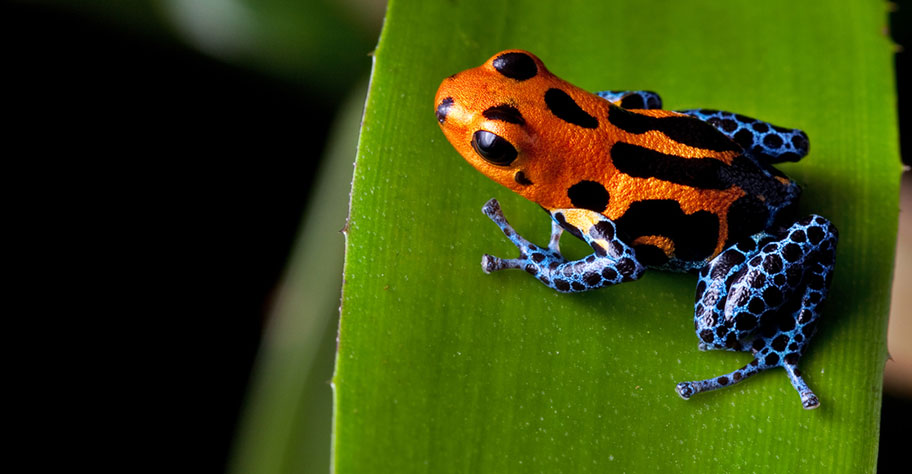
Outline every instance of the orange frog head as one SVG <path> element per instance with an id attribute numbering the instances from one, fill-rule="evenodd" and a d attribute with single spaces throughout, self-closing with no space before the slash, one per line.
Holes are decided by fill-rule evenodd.
<path id="1" fill-rule="evenodd" d="M 593 132 L 607 115 L 608 102 L 568 83 L 550 73 L 539 58 L 525 51 L 507 50 L 496 54 L 482 65 L 448 77 L 441 84 L 435 98 L 436 116 L 445 135 L 458 152 L 473 166 L 488 177 L 527 198 L 549 208 L 570 206 L 566 194 L 553 192 L 564 177 L 576 179 L 594 172 L 604 173 L 612 169 L 603 161 L 610 160 L 603 140 L 600 144 Z M 564 120 L 555 119 L 554 109 L 561 109 Z M 602 161 L 604 166 L 592 166 L 594 161 Z M 605 180 L 605 176 L 592 176 L 593 180 Z"/>

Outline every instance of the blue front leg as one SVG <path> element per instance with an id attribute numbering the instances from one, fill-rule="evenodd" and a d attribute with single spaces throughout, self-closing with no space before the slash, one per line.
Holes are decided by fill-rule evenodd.
<path id="1" fill-rule="evenodd" d="M 745 366 L 728 374 L 704 380 L 677 384 L 677 392 L 686 399 L 697 393 L 729 386 L 769 368 L 780 367 L 784 368 L 804 407 L 810 409 L 819 406 L 819 400 L 803 379 L 797 364 L 816 328 L 820 304 L 825 300 L 835 262 L 837 229 L 823 217 L 811 215 L 801 220 L 777 235 L 760 234 L 741 242 L 714 258 L 699 277 L 694 319 L 701 350 L 715 349 L 753 352 L 754 360 Z"/>
<path id="2" fill-rule="evenodd" d="M 496 199 L 492 199 L 483 206 L 483 212 L 498 226 L 520 251 L 519 259 L 503 259 L 485 254 L 482 259 L 483 270 L 487 273 L 508 268 L 523 269 L 548 286 L 560 292 L 580 292 L 638 279 L 646 269 L 636 260 L 634 250 L 617 237 L 615 223 L 596 212 L 583 209 L 563 209 L 552 211 L 552 232 L 550 242 L 547 248 L 536 246 L 519 235 L 507 222 Z M 559 252 L 559 239 L 563 229 L 582 239 L 593 248 L 594 253 L 580 260 L 568 261 Z"/>

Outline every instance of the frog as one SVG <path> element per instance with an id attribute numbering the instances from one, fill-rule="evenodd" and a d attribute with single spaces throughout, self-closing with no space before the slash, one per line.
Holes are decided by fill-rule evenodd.
<path id="1" fill-rule="evenodd" d="M 751 352 L 753 360 L 737 370 L 710 378 L 680 382 L 674 389 L 685 400 L 699 393 L 729 387 L 768 369 L 783 368 L 804 409 L 818 408 L 820 401 L 797 366 L 816 330 L 833 276 L 838 230 L 828 219 L 816 214 L 797 216 L 796 204 L 802 188 L 772 165 L 798 161 L 809 153 L 809 136 L 801 130 L 781 127 L 740 114 L 712 109 L 664 110 L 658 93 L 642 90 L 610 90 L 590 93 L 552 74 L 535 54 L 519 49 L 498 52 L 480 66 L 451 75 L 440 83 L 434 102 L 436 120 L 448 141 L 473 168 L 540 207 L 550 215 L 551 235 L 547 245 L 537 245 L 521 236 L 507 221 L 497 199 L 491 199 L 481 208 L 520 252 L 515 259 L 483 254 L 481 263 L 484 273 L 520 268 L 545 285 L 561 293 L 581 292 L 638 280 L 649 269 L 698 273 L 693 318 L 699 349 Z M 564 231 L 586 242 L 593 253 L 572 261 L 561 254 L 560 239 Z"/>

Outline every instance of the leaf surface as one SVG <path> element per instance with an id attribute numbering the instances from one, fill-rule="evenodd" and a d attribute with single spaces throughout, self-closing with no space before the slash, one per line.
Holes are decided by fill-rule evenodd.
<path id="1" fill-rule="evenodd" d="M 899 164 L 891 44 L 885 32 L 885 3 L 844 0 L 824 2 L 581 2 L 522 2 L 501 0 L 434 2 L 393 0 L 378 47 L 360 139 L 347 236 L 340 338 L 335 377 L 334 468 L 339 473 L 388 472 L 852 472 L 873 471 L 876 460 L 885 334 L 897 223 Z M 676 383 L 724 374 L 750 361 L 750 353 L 699 352 L 692 322 L 695 276 L 651 271 L 639 281 L 583 294 L 560 295 L 518 271 L 484 275 L 478 264 L 483 253 L 512 257 L 516 251 L 479 209 L 488 198 L 498 197 L 508 218 L 522 235 L 545 245 L 550 224 L 539 208 L 478 174 L 449 146 L 434 118 L 433 97 L 442 78 L 480 63 L 507 47 L 531 50 L 557 75 L 588 90 L 643 89 L 659 91 L 669 110 L 700 107 L 729 110 L 807 131 L 812 143 L 810 157 L 779 167 L 804 187 L 800 211 L 828 216 L 841 231 L 835 278 L 818 333 L 800 366 L 823 406 L 805 412 L 782 369 L 772 370 L 730 388 L 681 400 L 673 390 Z M 586 255 L 585 247 L 571 238 L 561 241 L 571 257 Z"/>

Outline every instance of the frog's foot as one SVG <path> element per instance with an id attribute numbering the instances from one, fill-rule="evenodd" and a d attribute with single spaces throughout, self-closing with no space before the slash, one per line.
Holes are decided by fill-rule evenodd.
<path id="1" fill-rule="evenodd" d="M 566 261 L 559 251 L 559 241 L 562 230 L 558 225 L 552 225 L 552 234 L 548 248 L 542 248 L 530 242 L 517 233 L 508 222 L 503 214 L 498 201 L 492 198 L 482 207 L 482 212 L 490 218 L 503 232 L 508 238 L 520 251 L 520 258 L 510 259 L 505 259 L 487 254 L 483 255 L 481 264 L 484 272 L 489 273 L 505 269 L 523 269 L 542 281 L 546 269 L 554 267 Z"/>
<path id="2" fill-rule="evenodd" d="M 800 396 L 802 404 L 805 409 L 812 409 L 817 408 L 820 404 L 819 400 L 804 380 L 799 369 L 793 364 L 785 364 L 783 365 L 792 384 Z"/>
<path id="3" fill-rule="evenodd" d="M 685 400 L 698 393 L 714 390 L 739 382 L 753 375 L 757 374 L 760 370 L 756 360 L 751 363 L 737 370 L 730 373 L 709 379 L 695 381 L 681 382 L 676 385 L 676 391 Z"/>
<path id="4" fill-rule="evenodd" d="M 518 234 L 506 220 L 496 199 L 492 199 L 484 205 L 482 210 L 503 232 L 520 251 L 519 258 L 505 259 L 485 254 L 481 262 L 483 270 L 487 273 L 504 269 L 520 269 L 524 270 L 546 285 L 561 292 L 577 292 L 611 285 L 638 278 L 644 272 L 644 267 L 636 261 L 633 249 L 617 239 L 614 223 L 597 212 L 581 209 L 564 209 L 552 211 L 551 237 L 547 248 L 535 245 Z M 564 227 L 570 229 L 573 234 L 587 242 L 595 252 L 582 260 L 569 261 L 559 253 L 559 239 Z"/>
<path id="5" fill-rule="evenodd" d="M 677 391 L 685 399 L 694 394 L 731 385 L 760 371 L 775 367 L 784 368 L 804 407 L 810 409 L 819 405 L 819 401 L 803 379 L 797 365 L 816 329 L 820 305 L 826 297 L 834 265 L 837 234 L 835 227 L 823 217 L 811 215 L 795 223 L 779 235 L 759 234 L 737 244 L 713 259 L 701 274 L 698 285 L 694 321 L 701 350 L 726 350 L 752 352 L 755 361 L 736 371 L 713 379 L 678 384 Z"/>
<path id="6" fill-rule="evenodd" d="M 737 370 L 717 377 L 696 381 L 681 382 L 676 385 L 676 391 L 685 400 L 698 393 L 720 389 L 737 383 L 764 370 L 777 366 L 784 367 L 793 386 L 799 394 L 802 405 L 805 409 L 813 409 L 819 406 L 819 400 L 803 379 L 800 371 L 795 364 L 784 363 L 773 365 L 766 364 L 764 360 L 754 358 L 752 362 Z"/>

